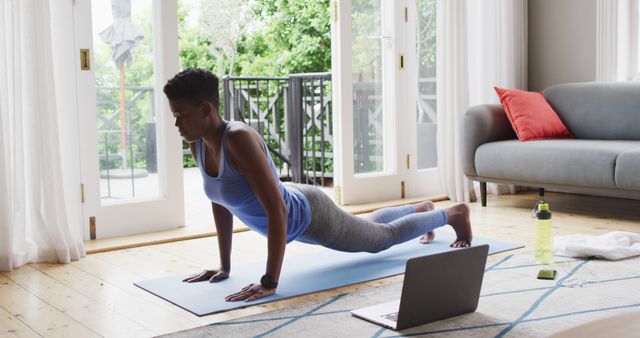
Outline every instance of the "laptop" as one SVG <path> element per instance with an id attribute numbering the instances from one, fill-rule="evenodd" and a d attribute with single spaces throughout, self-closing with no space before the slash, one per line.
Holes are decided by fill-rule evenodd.
<path id="1" fill-rule="evenodd" d="M 406 265 L 401 297 L 400 301 L 394 301 L 351 311 L 352 315 L 393 330 L 400 330 L 475 311 L 477 309 L 489 246 L 485 244 L 409 259 Z"/>

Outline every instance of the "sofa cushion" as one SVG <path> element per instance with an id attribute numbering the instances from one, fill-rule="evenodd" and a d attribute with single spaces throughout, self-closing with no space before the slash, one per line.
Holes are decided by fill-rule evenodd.
<path id="1" fill-rule="evenodd" d="M 506 89 L 498 87 L 494 87 L 512 127 L 521 141 L 566 138 L 573 138 L 573 136 L 567 129 L 556 113 L 540 92 L 531 92 L 515 89 Z"/>
<path id="2" fill-rule="evenodd" d="M 627 189 L 640 190 L 640 146 L 636 149 L 628 150 L 619 155 L 616 162 L 615 175 L 615 181 L 618 188 Z"/>
<path id="3" fill-rule="evenodd" d="M 637 80 L 628 82 L 602 83 L 579 83 L 554 85 L 544 90 L 544 96 L 571 132 L 579 139 L 636 140 L 640 140 L 640 84 Z"/>
<path id="4" fill-rule="evenodd" d="M 542 183 L 572 185 L 592 187 L 616 188 L 614 176 L 617 156 L 625 151 L 640 147 L 640 141 L 577 140 L 545 140 L 526 142 L 513 140 L 485 143 L 477 149 L 475 157 L 476 168 L 478 175 L 483 177 Z"/>

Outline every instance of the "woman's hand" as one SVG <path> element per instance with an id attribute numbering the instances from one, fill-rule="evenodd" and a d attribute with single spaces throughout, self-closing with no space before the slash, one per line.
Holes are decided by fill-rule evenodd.
<path id="1" fill-rule="evenodd" d="M 190 283 L 199 282 L 207 280 L 212 283 L 221 281 L 227 279 L 229 276 L 229 272 L 222 269 L 215 269 L 213 270 L 205 270 L 200 273 L 191 276 L 182 280 L 184 282 Z"/>
<path id="2" fill-rule="evenodd" d="M 225 298 L 226 301 L 231 302 L 239 301 L 243 300 L 249 302 L 261 298 L 270 296 L 276 294 L 276 289 L 266 288 L 259 284 L 250 284 L 242 289 L 240 292 L 230 295 Z"/>

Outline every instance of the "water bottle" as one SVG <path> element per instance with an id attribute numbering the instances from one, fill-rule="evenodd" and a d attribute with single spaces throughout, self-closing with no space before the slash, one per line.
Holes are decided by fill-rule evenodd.
<path id="1" fill-rule="evenodd" d="M 554 256 L 553 251 L 552 225 L 551 222 L 551 212 L 549 209 L 549 204 L 542 201 L 537 204 L 537 209 L 535 213 L 536 225 L 536 234 L 535 257 L 536 264 L 549 264 L 553 263 Z"/>

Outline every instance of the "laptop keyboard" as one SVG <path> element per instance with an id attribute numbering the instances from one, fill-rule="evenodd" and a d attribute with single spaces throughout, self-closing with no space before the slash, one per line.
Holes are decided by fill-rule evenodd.
<path id="1" fill-rule="evenodd" d="M 398 316 L 398 312 L 394 312 L 392 313 L 386 314 L 380 316 L 382 317 L 389 320 L 396 322 L 397 322 Z"/>

